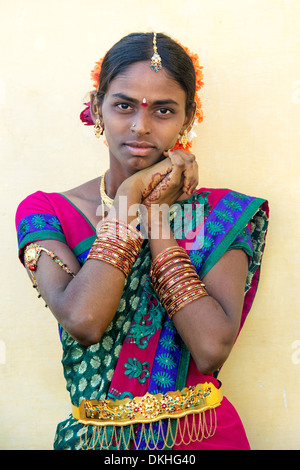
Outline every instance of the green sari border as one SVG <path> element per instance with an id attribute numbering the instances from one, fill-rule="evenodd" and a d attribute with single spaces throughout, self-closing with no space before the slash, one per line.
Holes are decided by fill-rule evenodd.
<path id="1" fill-rule="evenodd" d="M 54 231 L 52 230 L 42 230 L 40 231 L 32 232 L 24 237 L 23 241 L 22 242 L 19 247 L 19 250 L 22 250 L 27 244 L 35 242 L 35 241 L 49 239 L 56 240 L 62 242 L 66 245 L 66 239 L 63 233 Z"/>
<path id="2" fill-rule="evenodd" d="M 255 198 L 257 199 L 252 200 L 233 227 L 224 237 L 217 247 L 213 251 L 207 259 L 199 273 L 199 277 L 203 278 L 216 263 L 227 250 L 231 244 L 242 230 L 256 213 L 260 207 L 267 200 L 259 198 Z"/>
<path id="3" fill-rule="evenodd" d="M 231 244 L 228 250 L 226 251 L 229 251 L 235 249 L 243 249 L 246 253 L 247 255 L 251 257 L 253 253 L 252 252 L 250 249 L 248 244 L 247 243 L 240 240 L 236 243 Z"/>
<path id="4" fill-rule="evenodd" d="M 90 249 L 96 238 L 96 234 L 94 235 L 92 235 L 86 238 L 77 244 L 72 250 L 76 257 L 80 255 L 89 249 Z"/>
<path id="5" fill-rule="evenodd" d="M 27 244 L 43 240 L 54 240 L 62 242 L 62 243 L 67 244 L 66 238 L 63 233 L 50 230 L 44 230 L 40 231 L 32 232 L 23 238 L 22 244 L 18 247 L 21 251 Z M 74 247 L 71 249 L 75 256 L 77 257 L 89 249 L 90 249 L 96 238 L 96 234 L 88 237 L 80 242 Z"/>

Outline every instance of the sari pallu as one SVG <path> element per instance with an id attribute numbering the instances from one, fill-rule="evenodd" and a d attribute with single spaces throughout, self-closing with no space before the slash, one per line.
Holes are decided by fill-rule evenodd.
<path id="1" fill-rule="evenodd" d="M 168 397 L 168 392 L 202 385 L 219 391 L 221 385 L 213 374 L 205 376 L 197 371 L 194 362 L 155 294 L 149 278 L 151 259 L 148 243 L 145 239 L 141 253 L 126 281 L 123 295 L 116 315 L 99 344 L 87 347 L 79 344 L 60 327 L 64 373 L 75 412 L 57 426 L 54 449 L 106 448 L 113 449 L 131 448 L 148 449 L 165 448 L 169 449 L 212 448 L 249 448 L 243 427 L 232 405 L 224 397 L 214 408 L 171 420 L 165 418 L 149 424 L 142 423 L 122 426 L 95 426 L 79 420 L 76 411 L 83 400 L 104 400 L 104 404 L 116 402 L 128 403 L 136 397 Z M 246 250 L 250 260 L 241 328 L 250 309 L 257 287 L 268 220 L 268 207 L 264 200 L 253 198 L 227 190 L 201 189 L 188 200 L 179 203 L 179 213 L 175 217 L 184 217 L 188 222 L 181 230 L 181 234 L 176 234 L 176 222 L 171 224 L 179 244 L 185 247 L 201 278 L 228 249 L 238 248 Z M 26 199 L 19 207 L 16 220 L 18 231 L 20 253 L 27 243 L 48 238 L 58 239 L 68 245 L 83 264 L 95 237 L 95 230 L 81 212 L 63 196 L 55 193 L 49 194 L 39 192 Z M 204 210 L 204 225 L 200 231 L 194 225 L 194 209 L 201 204 Z M 186 203 L 189 203 L 189 212 L 185 212 Z M 207 429 L 206 433 L 201 430 L 201 426 Z M 196 235 L 189 236 L 196 229 Z"/>

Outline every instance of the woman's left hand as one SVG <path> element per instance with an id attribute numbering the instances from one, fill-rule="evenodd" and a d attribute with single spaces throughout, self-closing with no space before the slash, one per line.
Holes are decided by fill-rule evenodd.
<path id="1" fill-rule="evenodd" d="M 146 207 L 150 207 L 153 204 L 167 204 L 170 206 L 176 202 L 183 193 L 190 195 L 194 192 L 198 184 L 198 166 L 194 155 L 182 150 L 166 151 L 164 155 L 170 159 L 172 164 L 172 169 L 161 179 L 154 171 L 153 177 L 149 185 L 145 187 L 142 193 L 142 202 Z"/>

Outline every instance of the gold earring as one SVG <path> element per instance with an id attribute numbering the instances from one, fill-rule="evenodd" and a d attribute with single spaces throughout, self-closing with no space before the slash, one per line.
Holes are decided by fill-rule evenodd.
<path id="1" fill-rule="evenodd" d="M 100 138 L 101 135 L 103 135 L 104 129 L 104 125 L 100 120 L 98 117 L 95 122 L 94 128 L 95 136 L 98 138 Z"/>
<path id="2" fill-rule="evenodd" d="M 182 144 L 183 148 L 186 148 L 187 142 L 188 141 L 187 136 L 188 133 L 187 128 L 182 135 L 179 140 L 180 143 Z"/>

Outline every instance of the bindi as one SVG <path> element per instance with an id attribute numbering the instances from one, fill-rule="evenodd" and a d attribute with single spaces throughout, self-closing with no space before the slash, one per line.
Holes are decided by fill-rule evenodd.
<path id="1" fill-rule="evenodd" d="M 146 98 L 143 98 L 141 105 L 144 107 L 147 107 L 148 105 Z"/>

